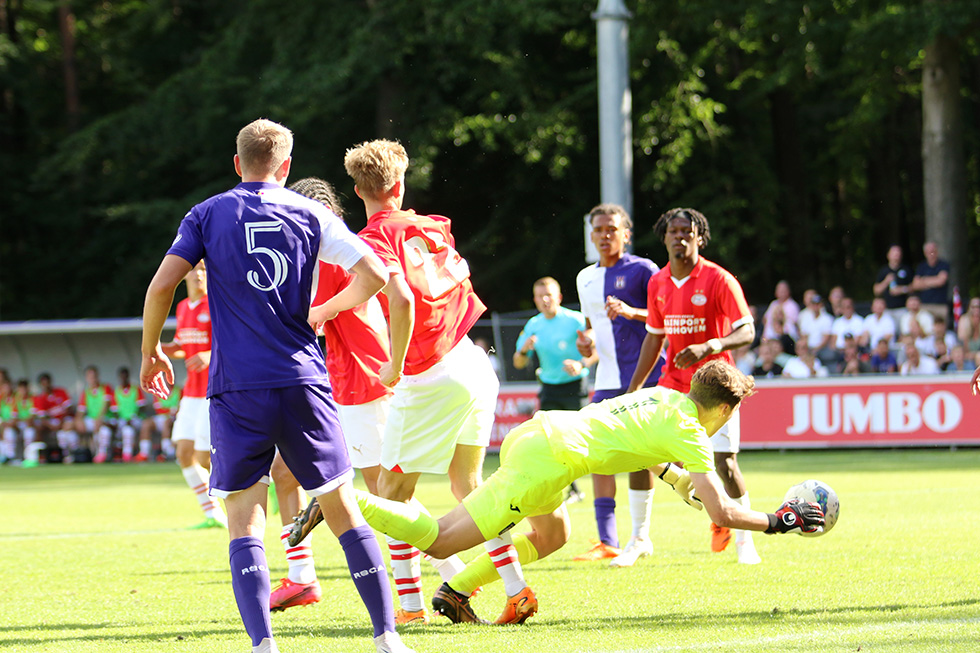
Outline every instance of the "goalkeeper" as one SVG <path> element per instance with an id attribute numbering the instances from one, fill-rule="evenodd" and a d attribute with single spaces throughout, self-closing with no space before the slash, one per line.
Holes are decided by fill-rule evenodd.
<path id="1" fill-rule="evenodd" d="M 648 388 L 588 406 L 578 411 L 542 411 L 510 432 L 502 443 L 499 469 L 449 513 L 437 520 L 409 504 L 396 503 L 359 491 L 355 494 L 367 523 L 381 532 L 414 545 L 435 558 L 444 558 L 494 538 L 511 539 L 510 529 L 526 517 L 532 532 L 512 536 L 518 560 L 507 554 L 508 546 L 478 557 L 434 594 L 433 608 L 455 622 L 484 622 L 474 612 L 468 600 L 475 588 L 498 579 L 497 569 L 509 564 L 519 568 L 555 552 L 567 542 L 570 532 L 569 518 L 562 500 L 564 489 L 576 478 L 595 473 L 608 475 L 652 468 L 690 504 L 700 510 L 702 503 L 713 522 L 722 526 L 775 533 L 796 530 L 815 533 L 825 521 L 817 504 L 788 502 L 772 515 L 747 509 L 729 498 L 715 473 L 713 452 L 709 439 L 730 417 L 741 401 L 754 392 L 754 381 L 723 360 L 707 362 L 694 374 L 688 394 L 660 387 Z M 521 585 L 505 587 L 509 599 L 497 623 L 522 623 L 537 611 L 537 600 L 518 572 Z M 682 461 L 683 469 L 666 461 Z"/>

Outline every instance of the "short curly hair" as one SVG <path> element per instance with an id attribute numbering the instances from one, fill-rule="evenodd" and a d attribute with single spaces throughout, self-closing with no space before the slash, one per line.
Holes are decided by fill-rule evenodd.
<path id="1" fill-rule="evenodd" d="M 696 231 L 697 235 L 701 238 L 700 249 L 705 249 L 710 241 L 710 227 L 707 219 L 703 214 L 696 210 L 688 208 L 675 208 L 669 210 L 660 216 L 654 226 L 654 231 L 660 241 L 664 240 L 667 228 L 671 220 L 675 218 L 683 218 L 689 220 Z"/>

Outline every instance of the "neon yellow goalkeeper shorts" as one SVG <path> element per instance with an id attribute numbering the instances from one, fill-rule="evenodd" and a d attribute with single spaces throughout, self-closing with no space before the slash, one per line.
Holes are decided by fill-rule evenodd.
<path id="1" fill-rule="evenodd" d="M 513 527 L 526 517 L 549 514 L 557 509 L 563 502 L 565 489 L 574 479 L 571 469 L 556 459 L 537 420 L 532 418 L 514 429 L 505 437 L 500 450 L 501 463 L 499 468 L 479 487 L 462 500 L 464 506 L 486 539 L 490 540 Z"/>

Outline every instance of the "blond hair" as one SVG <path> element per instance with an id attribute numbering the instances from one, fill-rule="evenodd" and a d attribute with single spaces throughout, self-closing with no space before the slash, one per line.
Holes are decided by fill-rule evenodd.
<path id="1" fill-rule="evenodd" d="M 737 407 L 742 400 L 755 392 L 755 383 L 753 378 L 744 374 L 726 361 L 716 359 L 708 362 L 696 371 L 691 380 L 689 395 L 694 401 L 708 409 L 713 408 L 722 403 L 727 404 L 733 408 Z"/>
<path id="2" fill-rule="evenodd" d="M 257 119 L 241 129 L 236 138 L 236 148 L 242 170 L 244 174 L 264 176 L 274 174 L 290 155 L 293 147 L 293 136 L 291 131 L 281 124 L 265 119 Z"/>
<path id="3" fill-rule="evenodd" d="M 362 194 L 378 199 L 404 177 L 409 161 L 405 148 L 396 141 L 379 139 L 360 143 L 347 151 L 344 162 L 346 171 Z"/>

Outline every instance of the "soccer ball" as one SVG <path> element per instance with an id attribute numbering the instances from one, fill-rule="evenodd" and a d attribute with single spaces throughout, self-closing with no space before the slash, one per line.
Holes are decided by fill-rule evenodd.
<path id="1" fill-rule="evenodd" d="M 829 485 L 817 480 L 808 480 L 793 486 L 788 490 L 784 498 L 784 502 L 795 499 L 818 504 L 824 512 L 825 522 L 822 532 L 809 533 L 799 532 L 803 537 L 814 537 L 822 535 L 830 531 L 836 523 L 840 510 L 840 506 L 837 494 Z"/>

